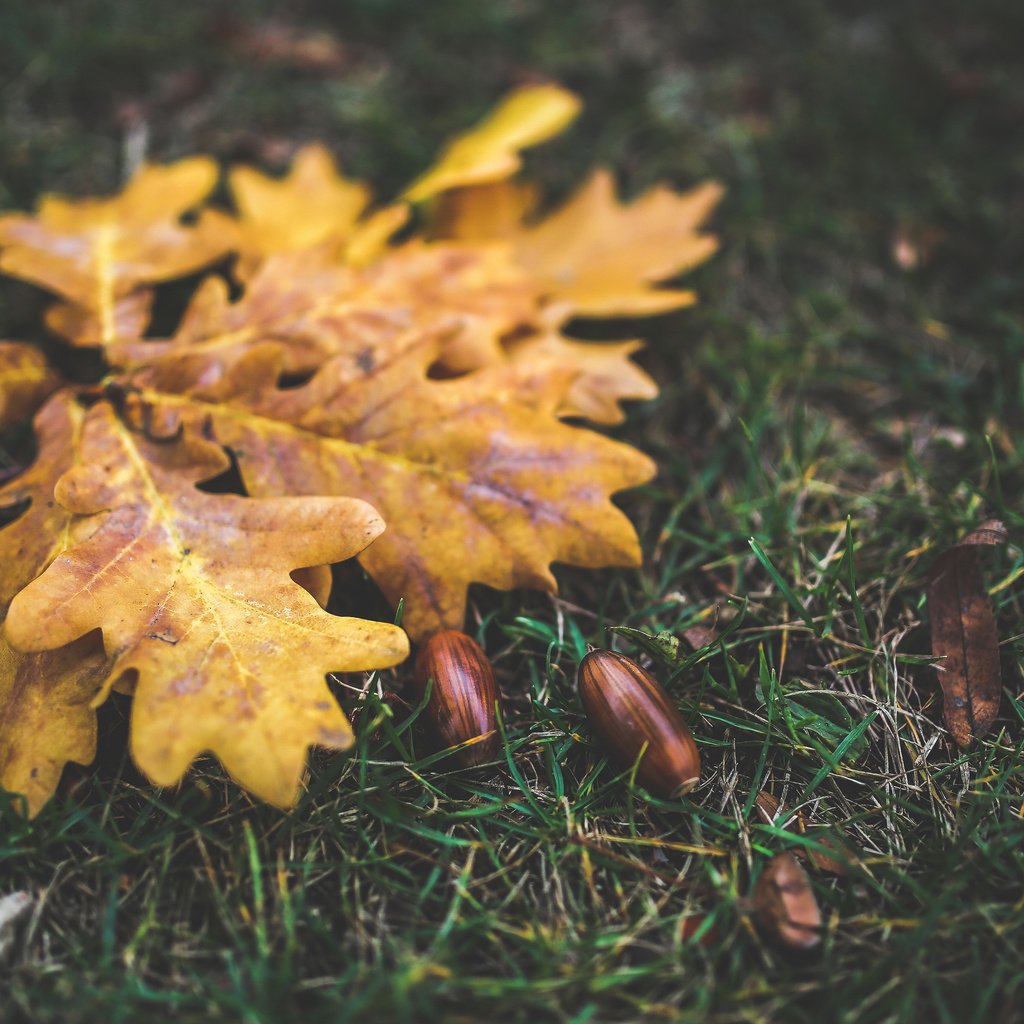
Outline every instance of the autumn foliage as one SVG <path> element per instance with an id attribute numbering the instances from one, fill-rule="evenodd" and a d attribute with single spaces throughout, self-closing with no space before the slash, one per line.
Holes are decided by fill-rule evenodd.
<path id="1" fill-rule="evenodd" d="M 392 204 L 374 207 L 368 186 L 343 177 L 324 146 L 305 147 L 280 181 L 245 167 L 227 172 L 234 213 L 203 205 L 220 178 L 219 166 L 205 156 L 141 168 L 114 198 L 77 200 L 45 195 L 35 213 L 0 216 L 0 270 L 54 293 L 45 326 L 68 346 L 101 349 L 106 375 L 97 385 L 64 381 L 33 345 L 0 342 L 0 430 L 32 419 L 36 459 L 0 487 L 0 616 L 0 782 L 36 812 L 53 791 L 66 761 L 90 762 L 96 745 L 95 709 L 113 689 L 132 694 L 131 753 L 156 784 L 174 784 L 197 755 L 210 750 L 252 794 L 283 807 L 295 800 L 311 743 L 342 750 L 352 742 L 351 726 L 328 690 L 327 673 L 392 667 L 408 656 L 407 634 L 395 625 L 328 614 L 329 565 L 355 556 L 393 605 L 404 599 L 404 626 L 413 640 L 462 624 L 468 586 L 555 588 L 552 562 L 592 567 L 637 565 L 641 555 L 634 529 L 610 497 L 653 477 L 654 465 L 639 452 L 577 423 L 618 423 L 621 400 L 653 397 L 655 383 L 629 358 L 640 342 L 589 343 L 563 333 L 573 316 L 650 315 L 690 304 L 694 294 L 657 284 L 710 256 L 716 242 L 698 230 L 720 196 L 713 183 L 682 194 L 658 187 L 630 203 L 619 202 L 610 174 L 599 170 L 561 209 L 539 215 L 536 191 L 518 179 L 519 151 L 564 129 L 577 114 L 578 99 L 554 85 L 519 89 L 478 127 L 452 142 L 436 164 Z M 206 270 L 173 337 L 152 337 L 151 315 L 156 285 Z M 196 486 L 228 470 L 235 460 L 245 494 L 208 493 Z"/>

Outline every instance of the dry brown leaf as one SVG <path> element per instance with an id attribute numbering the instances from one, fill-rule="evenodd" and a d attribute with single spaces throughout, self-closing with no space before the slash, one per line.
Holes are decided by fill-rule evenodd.
<path id="1" fill-rule="evenodd" d="M 848 869 L 841 861 L 830 855 L 812 847 L 801 847 L 790 851 L 796 856 L 807 859 L 819 870 L 841 876 L 848 875 Z M 782 804 L 775 795 L 763 790 L 756 795 L 754 806 L 764 823 L 773 826 L 781 818 L 790 815 L 789 808 Z M 808 830 L 807 816 L 800 809 L 790 823 L 790 827 L 794 826 L 799 834 L 806 835 Z M 813 836 L 822 847 L 842 856 L 834 843 L 827 837 Z"/>
<path id="2" fill-rule="evenodd" d="M 754 887 L 753 908 L 758 922 L 766 933 L 788 948 L 806 952 L 818 946 L 821 941 L 822 917 L 806 872 L 792 852 L 783 852 L 773 857 L 763 869 Z"/>
<path id="3" fill-rule="evenodd" d="M 419 202 L 454 188 L 496 181 L 511 176 L 521 165 L 519 151 L 544 141 L 562 132 L 577 116 L 581 107 L 580 99 L 564 88 L 553 84 L 524 86 L 511 93 L 474 129 L 455 138 L 447 147 L 436 165 L 419 178 L 406 192 L 404 198 L 413 202 Z"/>
<path id="4" fill-rule="evenodd" d="M 535 226 L 511 225 L 505 219 L 524 203 L 514 182 L 491 187 L 491 207 L 506 211 L 500 217 L 487 213 L 486 230 L 500 230 L 498 237 L 510 245 L 515 261 L 540 285 L 548 299 L 563 308 L 566 316 L 643 316 L 692 305 L 696 298 L 693 292 L 652 286 L 707 260 L 717 249 L 716 237 L 699 231 L 724 193 L 720 185 L 710 181 L 682 195 L 660 185 L 628 204 L 618 202 L 611 173 L 600 169 L 564 206 Z M 470 193 L 457 192 L 448 197 L 438 225 L 453 239 L 483 241 L 481 227 L 473 219 L 486 205 Z M 501 192 L 511 193 L 504 201 L 492 198 Z M 459 206 L 468 197 L 465 210 Z"/>
<path id="5" fill-rule="evenodd" d="M 946 725 L 959 747 L 966 749 L 987 733 L 998 715 L 1002 688 L 998 638 L 992 606 L 985 588 L 978 560 L 978 546 L 1004 543 L 1007 531 L 1001 522 L 994 520 L 983 524 L 963 538 L 959 544 L 938 557 L 931 571 L 928 593 L 928 607 L 931 620 L 932 653 L 943 660 L 935 665 L 943 695 L 943 712 Z"/>
<path id="6" fill-rule="evenodd" d="M 108 683 L 127 672 L 137 672 L 132 715 L 132 753 L 140 768 L 161 786 L 175 783 L 198 754 L 211 750 L 240 783 L 267 802 L 286 807 L 294 800 L 311 743 L 342 749 L 351 744 L 351 728 L 324 683 L 328 671 L 358 671 L 395 664 L 408 654 L 404 633 L 391 625 L 329 616 L 288 574 L 303 565 L 323 565 L 356 555 L 384 526 L 369 506 L 352 498 L 284 498 L 263 500 L 201 493 L 194 485 L 223 471 L 229 462 L 219 448 L 187 433 L 172 444 L 157 444 L 131 432 L 107 402 L 90 409 L 83 431 L 81 463 L 58 481 L 55 498 L 69 513 L 100 518 L 91 535 L 62 554 L 12 601 L 5 626 L 10 645 L 26 652 L 53 650 L 100 628 L 107 654 L 116 661 Z"/>
<path id="7" fill-rule="evenodd" d="M 718 631 L 715 625 L 706 625 L 696 624 L 682 631 L 682 635 L 687 642 L 695 651 L 706 647 L 716 642 L 718 638 Z"/>
<path id="8" fill-rule="evenodd" d="M 199 203 L 213 187 L 219 173 L 214 161 L 198 156 L 165 166 L 145 164 L 119 195 L 106 199 L 73 199 L 52 195 L 42 197 L 36 215 L 10 214 L 0 218 L 0 270 L 39 285 L 86 309 L 99 323 L 81 339 L 75 334 L 68 340 L 83 345 L 107 344 L 117 338 L 116 302 L 142 285 L 172 279 L 192 272 L 221 257 L 230 246 L 233 229 L 227 229 L 226 219 L 207 213 L 194 225 L 182 225 L 181 216 Z"/>
<path id="9" fill-rule="evenodd" d="M 0 341 L 0 431 L 29 417 L 59 384 L 59 377 L 48 365 L 42 352 L 34 346 L 22 343 Z"/>
<path id="10" fill-rule="evenodd" d="M 239 213 L 240 230 L 237 242 L 240 253 L 237 273 L 246 280 L 269 255 L 298 251 L 333 241 L 339 253 L 353 234 L 358 221 L 370 198 L 370 189 L 363 183 L 342 177 L 330 151 L 323 145 L 311 144 L 296 152 L 288 174 L 282 179 L 271 178 L 250 167 L 236 167 L 229 173 L 229 182 Z"/>

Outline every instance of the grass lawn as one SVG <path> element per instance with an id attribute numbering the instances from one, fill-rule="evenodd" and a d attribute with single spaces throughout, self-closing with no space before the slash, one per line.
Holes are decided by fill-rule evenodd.
<path id="1" fill-rule="evenodd" d="M 472 593 L 469 627 L 492 656 L 507 706 L 505 763 L 475 774 L 438 764 L 414 714 L 407 668 L 384 674 L 359 715 L 353 756 L 313 755 L 308 791 L 291 814 L 255 805 L 207 760 L 175 791 L 150 787 L 125 754 L 126 706 L 115 698 L 101 712 L 101 759 L 90 769 L 68 769 L 61 792 L 32 823 L 0 809 L 0 893 L 28 888 L 40 901 L 13 956 L 0 964 L 2 1022 L 277 1021 L 605 1021 L 1024 1021 L 1024 552 L 1024 7 L 1012 0 L 746 4 L 731 0 L 606 0 L 558 5 L 529 0 L 375 0 L 237 3 L 234 23 L 205 4 L 79 0 L 73 4 L 7 4 L 0 13 L 0 207 L 29 207 L 42 190 L 94 193 L 117 188 L 127 127 L 146 112 L 150 156 L 165 160 L 199 151 L 279 168 L 290 144 L 322 137 L 351 172 L 391 194 L 414 177 L 448 134 L 472 124 L 511 85 L 548 76 L 578 91 L 588 106 L 575 129 L 529 156 L 530 167 L 556 198 L 597 162 L 611 165 L 630 194 L 662 179 L 682 187 L 713 176 L 729 188 L 714 224 L 722 252 L 690 277 L 700 306 L 614 332 L 650 340 L 640 359 L 664 389 L 614 432 L 658 460 L 659 478 L 622 499 L 645 544 L 640 572 L 558 571 L 562 595 Z M 701 786 L 681 801 L 650 800 L 601 755 L 583 718 L 573 676 L 588 643 L 638 653 L 608 626 L 680 632 L 717 620 L 725 641 L 694 656 L 679 674 L 658 667 L 698 737 L 704 764 Z M 928 571 L 938 552 L 989 515 L 1005 520 L 1012 542 L 983 554 L 1001 641 L 1004 696 L 997 727 L 971 752 L 958 752 L 943 728 L 925 605 Z M 849 849 L 849 874 L 810 873 L 828 928 L 820 953 L 799 958 L 766 941 L 750 923 L 752 884 L 772 853 L 825 840 Z M 337 75 L 271 61 L 236 41 L 267 17 L 335 32 L 344 46 Z M 0 285 L 0 337 L 37 338 L 43 294 L 9 280 Z M 808 833 L 765 823 L 753 804 L 761 789 L 806 812 Z"/>

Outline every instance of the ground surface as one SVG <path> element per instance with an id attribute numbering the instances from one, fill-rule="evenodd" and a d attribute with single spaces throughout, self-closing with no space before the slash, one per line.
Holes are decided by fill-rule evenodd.
<path id="1" fill-rule="evenodd" d="M 400 705 L 390 733 L 371 707 L 354 758 L 316 756 L 308 795 L 290 816 L 252 805 L 209 763 L 173 792 L 152 790 L 123 756 L 124 708 L 104 712 L 104 755 L 32 823 L 0 818 L 0 889 L 30 888 L 44 899 L 16 956 L 0 969 L 0 1018 L 5 1021 L 288 1020 L 300 1009 L 324 1020 L 1002 1021 L 1020 1019 L 1024 1002 L 1021 539 L 1024 534 L 1024 189 L 1024 8 L 1008 2 L 820 4 L 595 0 L 588 4 L 395 0 L 224 5 L 234 20 L 201 4 L 81 0 L 73 5 L 7 4 L 0 16 L 0 206 L 29 206 L 42 189 L 88 193 L 117 187 L 127 128 L 144 114 L 155 159 L 202 152 L 278 166 L 296 141 L 326 138 L 350 170 L 391 192 L 413 177 L 446 135 L 473 122 L 510 85 L 548 75 L 580 91 L 588 106 L 580 126 L 530 161 L 556 196 L 598 160 L 612 165 L 631 192 L 662 178 L 683 186 L 713 175 L 730 188 L 718 220 L 722 254 L 692 277 L 702 306 L 637 328 L 651 340 L 643 362 L 664 385 L 660 399 L 635 409 L 619 433 L 659 460 L 659 480 L 625 500 L 642 533 L 647 561 L 640 573 L 561 572 L 562 601 L 526 594 L 476 596 L 473 627 L 493 655 L 508 704 L 508 766 L 475 776 L 404 759 L 397 744 L 424 750 Z M 704 781 L 687 801 L 649 803 L 598 758 L 571 683 L 585 643 L 608 644 L 608 624 L 680 631 L 720 607 L 723 624 L 744 600 L 747 612 L 726 642 L 670 684 L 702 744 Z M 997 614 L 1006 691 L 997 728 L 973 753 L 959 754 L 944 734 L 929 653 L 925 585 L 934 554 L 988 514 L 1004 518 L 1014 542 L 984 558 Z M 799 841 L 758 818 L 751 804 L 767 788 L 849 845 L 855 865 L 847 877 L 812 874 L 829 926 L 821 955 L 797 960 L 759 939 L 745 903 L 767 856 Z M 345 46 L 337 73 L 275 63 L 236 42 L 267 17 L 335 33 Z M 41 298 L 25 288 L 3 286 L 0 335 L 34 337 Z M 828 690 L 834 731 L 813 732 L 799 693 Z M 750 551 L 755 537 L 792 598 Z M 685 938 L 695 914 L 714 931 Z"/>

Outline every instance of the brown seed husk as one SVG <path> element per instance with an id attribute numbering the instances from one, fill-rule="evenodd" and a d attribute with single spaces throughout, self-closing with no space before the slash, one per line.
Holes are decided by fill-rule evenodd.
<path id="1" fill-rule="evenodd" d="M 753 901 L 755 915 L 764 932 L 788 948 L 805 952 L 820 945 L 822 921 L 821 913 L 806 873 L 794 854 L 788 851 L 774 856 L 761 873 L 754 888 Z"/>

